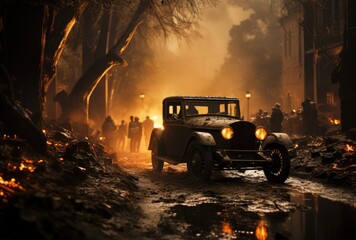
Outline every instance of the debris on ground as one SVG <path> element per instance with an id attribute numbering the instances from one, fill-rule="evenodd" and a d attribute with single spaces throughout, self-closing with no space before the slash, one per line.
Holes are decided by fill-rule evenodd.
<path id="1" fill-rule="evenodd" d="M 102 144 L 88 139 L 80 139 L 71 132 L 57 126 L 53 125 L 44 131 L 47 136 L 48 155 L 40 155 L 31 150 L 31 146 L 24 140 L 4 135 L 0 142 L 0 215 L 1 239 L 24 239 L 30 236 L 34 239 L 123 239 L 128 237 L 125 230 L 135 228 L 134 224 L 139 217 L 140 210 L 136 204 L 137 179 L 113 163 L 116 159 L 114 154 Z"/>
<path id="2" fill-rule="evenodd" d="M 151 168 L 149 161 L 130 161 L 133 159 L 125 159 L 125 154 L 118 159 L 116 154 L 102 144 L 100 139 L 78 136 L 52 122 L 43 131 L 47 138 L 47 145 L 48 153 L 44 155 L 36 154 L 25 140 L 12 136 L 3 135 L 0 139 L 0 213 L 1 239 L 24 239 L 30 236 L 34 239 L 141 239 L 145 237 L 149 239 L 158 239 L 164 232 L 157 232 L 155 227 L 145 229 L 139 223 L 142 219 L 143 212 L 138 203 L 141 196 L 153 195 L 155 199 L 151 203 L 166 204 L 186 202 L 187 196 L 180 193 L 177 197 L 155 196 L 159 194 L 153 187 L 146 190 L 138 187 L 138 179 L 121 168 L 115 162 L 125 162 Z M 351 190 L 355 189 L 356 141 L 352 137 L 333 132 L 324 137 L 310 136 L 294 136 L 293 140 L 298 146 L 298 156 L 292 160 L 292 175 L 319 181 L 335 184 L 342 187 L 352 186 Z M 177 185 L 177 178 L 167 177 L 173 182 Z M 165 191 L 170 191 L 170 187 L 164 187 Z M 187 175 L 183 174 L 182 179 L 186 179 Z M 135 160 L 136 155 L 129 155 Z M 171 171 L 168 166 L 167 171 Z"/>
<path id="3" fill-rule="evenodd" d="M 335 132 L 321 137 L 308 135 L 301 137 L 295 137 L 294 141 L 297 145 L 297 151 L 298 153 L 296 158 L 292 159 L 292 166 L 291 173 L 296 176 L 308 178 L 315 181 L 315 180 L 346 188 L 353 187 L 350 189 L 356 189 L 356 140 L 347 134 L 342 134 L 339 132 Z"/>

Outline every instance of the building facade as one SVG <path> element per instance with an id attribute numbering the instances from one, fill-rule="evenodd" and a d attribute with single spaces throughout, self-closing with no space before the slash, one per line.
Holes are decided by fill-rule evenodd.
<path id="1" fill-rule="evenodd" d="M 291 0 L 286 5 L 284 16 L 281 18 L 282 30 L 283 66 L 282 83 L 283 105 L 286 110 L 297 109 L 301 108 L 301 102 L 306 98 L 311 98 L 318 106 L 319 112 L 331 113 L 332 115 L 337 117 L 339 109 L 338 85 L 331 83 L 330 75 L 336 64 L 343 42 L 343 37 L 345 6 L 345 0 L 315 0 L 305 1 Z"/>

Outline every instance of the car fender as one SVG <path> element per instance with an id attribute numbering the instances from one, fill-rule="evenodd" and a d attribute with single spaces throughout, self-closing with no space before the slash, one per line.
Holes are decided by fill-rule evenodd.
<path id="1" fill-rule="evenodd" d="M 214 138 L 210 133 L 204 132 L 198 132 L 196 131 L 192 133 L 189 139 L 189 142 L 191 142 L 191 140 L 196 139 L 200 144 L 208 146 L 212 146 L 216 145 L 215 139 Z"/>
<path id="2" fill-rule="evenodd" d="M 262 149 L 264 149 L 267 147 L 272 144 L 276 144 L 284 146 L 287 150 L 291 158 L 296 156 L 296 153 L 293 142 L 289 135 L 285 133 L 270 133 L 263 142 L 261 146 Z"/>
<path id="3" fill-rule="evenodd" d="M 213 136 L 209 133 L 205 132 L 200 132 L 196 131 L 192 133 L 188 139 L 185 145 L 185 149 L 181 159 L 181 161 L 184 161 L 188 153 L 189 147 L 192 141 L 197 141 L 201 144 L 207 146 L 215 146 L 216 144 L 216 142 Z"/>
<path id="4" fill-rule="evenodd" d="M 153 140 L 155 138 L 157 138 L 159 143 L 160 140 L 162 135 L 163 129 L 158 128 L 154 128 L 151 133 L 150 140 L 148 148 L 148 150 L 152 150 Z"/>

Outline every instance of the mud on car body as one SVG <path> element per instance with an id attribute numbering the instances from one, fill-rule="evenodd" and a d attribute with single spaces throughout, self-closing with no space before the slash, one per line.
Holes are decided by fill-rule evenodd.
<path id="1" fill-rule="evenodd" d="M 289 175 L 290 167 L 290 159 L 296 155 L 294 146 L 289 136 L 284 133 L 269 133 L 262 127 L 256 126 L 250 122 L 242 120 L 240 113 L 239 99 L 235 98 L 221 97 L 206 97 L 176 96 L 163 99 L 163 129 L 155 128 L 152 132 L 149 147 L 151 152 L 153 171 L 162 172 L 164 162 L 172 164 L 186 163 L 189 173 L 197 179 L 206 180 L 210 179 L 213 170 L 239 170 L 262 169 L 266 177 L 269 181 L 281 183 L 285 182 Z"/>

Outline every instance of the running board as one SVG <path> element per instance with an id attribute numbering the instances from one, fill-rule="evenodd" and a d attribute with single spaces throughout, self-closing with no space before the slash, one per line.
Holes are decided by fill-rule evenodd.
<path id="1" fill-rule="evenodd" d="M 175 161 L 172 159 L 167 157 L 161 156 L 157 156 L 157 159 L 161 161 L 170 163 L 171 164 L 176 165 L 182 162 Z"/>

